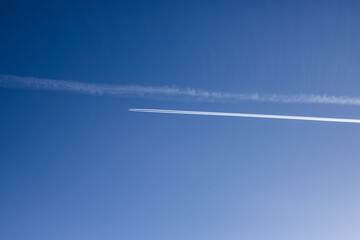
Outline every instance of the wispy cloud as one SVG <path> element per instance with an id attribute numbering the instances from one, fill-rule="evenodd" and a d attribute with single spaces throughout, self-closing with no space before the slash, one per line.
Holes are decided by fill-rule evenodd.
<path id="1" fill-rule="evenodd" d="M 170 114 L 193 115 L 212 116 L 235 117 L 253 118 L 274 119 L 293 120 L 312 121 L 327 122 L 348 123 L 360 123 L 360 119 L 355 119 L 333 118 L 314 117 L 300 116 L 278 115 L 259 114 L 239 113 L 217 112 L 194 111 L 178 110 L 153 109 L 130 109 L 128 110 L 134 112 L 155 113 Z"/>
<path id="2" fill-rule="evenodd" d="M 217 102 L 236 103 L 246 101 L 267 102 L 290 103 L 307 103 L 330 104 L 355 105 L 360 105 L 360 97 L 335 96 L 321 95 L 284 95 L 278 94 L 264 95 L 256 93 L 233 93 L 210 91 L 201 90 L 189 88 L 165 87 L 138 86 L 124 85 L 99 84 L 79 82 L 29 77 L 22 77 L 11 75 L 0 75 L 0 87 L 5 88 L 12 88 L 31 89 L 76 92 L 79 93 L 94 95 L 104 95 L 124 97 L 162 98 L 177 100 L 186 100 L 210 102 Z"/>

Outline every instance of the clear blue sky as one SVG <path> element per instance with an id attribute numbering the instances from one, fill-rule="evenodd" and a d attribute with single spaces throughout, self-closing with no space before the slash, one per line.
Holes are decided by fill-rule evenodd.
<path id="1" fill-rule="evenodd" d="M 0 93 L 0 239 L 68 240 L 117 239 L 135 240 L 188 239 L 306 240 L 360 239 L 360 175 L 359 125 L 328 123 L 131 113 L 126 110 L 134 107 L 259 113 L 360 118 L 359 107 L 309 104 L 241 103 L 235 104 L 170 101 L 85 95 L 76 93 L 7 89 L 1 88 Z M 29 1 L 5 0 L 0 2 L 0 73 L 23 76 L 115 84 L 190 87 L 215 91 L 272 94 L 318 94 L 359 96 L 360 86 L 360 4 L 356 1 L 98 1 Z"/>

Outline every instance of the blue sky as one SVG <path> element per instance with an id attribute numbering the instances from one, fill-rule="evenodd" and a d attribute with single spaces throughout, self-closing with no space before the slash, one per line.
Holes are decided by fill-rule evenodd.
<path id="1" fill-rule="evenodd" d="M 247 102 L 231 103 L 171 100 L 107 96 L 95 96 L 73 92 L 0 88 L 0 238 L 5 239 L 221 239 L 313 239 L 359 239 L 360 211 L 358 125 L 350 124 L 150 114 L 128 112 L 128 108 L 154 108 L 257 113 L 350 118 L 360 118 L 359 106 L 319 104 L 298 104 Z M 312 94 L 359 97 L 360 21 L 360 4 L 355 1 L 23 1 L 13 0 L 0 2 L 0 74 L 94 83 L 204 89 L 210 91 L 269 94 Z"/>

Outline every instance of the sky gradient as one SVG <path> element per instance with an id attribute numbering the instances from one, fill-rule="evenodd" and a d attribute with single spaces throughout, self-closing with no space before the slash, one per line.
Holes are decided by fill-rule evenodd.
<path id="1" fill-rule="evenodd" d="M 360 239 L 359 141 L 359 125 L 301 121 L 283 121 L 272 119 L 231 118 L 161 114 L 144 114 L 129 112 L 129 108 L 174 109 L 215 112 L 235 112 L 360 119 L 359 105 L 301 103 L 194 101 L 186 99 L 165 99 L 83 94 L 79 92 L 0 87 L 0 239 L 66 239 L 70 240 L 115 239 L 139 240 L 144 239 L 220 239 L 317 240 Z M 360 26 L 360 4 L 355 1 L 82 1 L 23 1 L 13 0 L 0 2 L 0 74 L 94 84 L 204 90 L 214 92 L 288 96 L 305 95 L 360 97 Z"/>

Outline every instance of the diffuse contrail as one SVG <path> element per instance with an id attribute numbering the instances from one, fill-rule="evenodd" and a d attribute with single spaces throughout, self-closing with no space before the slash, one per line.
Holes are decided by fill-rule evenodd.
<path id="1" fill-rule="evenodd" d="M 11 75 L 0 75 L 0 87 L 5 88 L 31 89 L 74 92 L 93 95 L 104 95 L 124 97 L 160 98 L 171 100 L 197 101 L 210 102 L 215 102 L 236 103 L 246 101 L 267 102 L 290 103 L 307 103 L 330 104 L 355 105 L 360 105 L 360 97 L 335 96 L 319 95 L 283 95 L 277 94 L 267 95 L 263 95 L 256 93 L 249 94 L 245 93 L 233 93 L 209 91 L 187 88 L 165 87 L 137 86 L 88 83 L 80 82 L 49 79 L 30 77 L 22 77 Z"/>
<path id="2" fill-rule="evenodd" d="M 278 115 L 258 114 L 240 113 L 218 112 L 195 111 L 176 110 L 154 109 L 130 109 L 128 110 L 134 112 L 155 113 L 170 114 L 193 115 L 214 116 L 237 117 L 254 118 L 273 119 L 294 120 L 313 121 L 326 122 L 349 123 L 360 123 L 360 119 L 353 119 L 335 118 L 313 117 L 300 116 Z"/>

